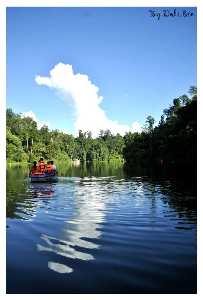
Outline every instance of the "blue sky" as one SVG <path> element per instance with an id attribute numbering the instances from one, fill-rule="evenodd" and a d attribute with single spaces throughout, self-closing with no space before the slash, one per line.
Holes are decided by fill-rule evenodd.
<path id="1" fill-rule="evenodd" d="M 129 126 L 136 122 L 143 125 L 146 118 L 150 113 L 158 122 L 164 108 L 167 108 L 174 98 L 187 92 L 191 85 L 196 85 L 196 13 L 195 9 L 186 8 L 195 13 L 194 17 L 162 17 L 158 20 L 150 16 L 149 8 L 7 8 L 7 107 L 11 107 L 16 113 L 32 111 L 40 121 L 49 121 L 51 129 L 65 130 L 72 133 L 85 122 L 85 118 L 89 119 L 89 127 L 93 126 L 97 119 L 97 115 L 106 113 L 102 120 L 116 128 L 118 124 Z M 55 85 L 50 88 L 45 84 L 38 84 L 34 78 L 38 75 L 48 78 L 51 70 L 60 63 L 72 65 L 74 76 L 78 73 L 87 75 L 92 84 L 99 88 L 99 95 L 104 98 L 98 105 L 98 110 L 93 102 L 96 98 L 89 102 L 85 97 L 88 93 L 88 85 L 84 91 L 84 96 L 80 103 L 86 103 L 86 109 L 82 111 L 82 116 L 78 117 L 79 113 L 76 108 L 77 100 L 71 101 L 67 91 L 66 97 L 61 97 L 61 87 Z M 160 7 L 155 11 L 162 11 Z M 177 8 L 181 12 L 183 8 Z M 91 115 L 95 115 L 95 120 Z"/>

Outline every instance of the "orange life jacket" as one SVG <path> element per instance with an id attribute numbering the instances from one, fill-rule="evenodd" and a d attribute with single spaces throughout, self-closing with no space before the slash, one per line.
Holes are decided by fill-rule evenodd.
<path id="1" fill-rule="evenodd" d="M 48 173 L 51 173 L 53 170 L 53 166 L 50 164 L 48 164 L 46 168 Z"/>
<path id="2" fill-rule="evenodd" d="M 46 166 L 44 162 L 42 160 L 40 163 L 39 161 L 38 170 L 39 172 L 44 173 L 45 172 L 45 168 Z"/>
<path id="3" fill-rule="evenodd" d="M 37 166 L 32 166 L 31 173 L 34 174 L 36 173 L 38 169 Z"/>

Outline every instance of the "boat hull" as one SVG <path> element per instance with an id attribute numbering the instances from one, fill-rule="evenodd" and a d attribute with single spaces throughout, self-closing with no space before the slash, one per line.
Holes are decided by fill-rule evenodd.
<path id="1" fill-rule="evenodd" d="M 48 175 L 44 174 L 46 175 L 31 175 L 30 178 L 32 183 L 35 182 L 56 182 L 58 181 L 58 177 L 54 175 Z"/>

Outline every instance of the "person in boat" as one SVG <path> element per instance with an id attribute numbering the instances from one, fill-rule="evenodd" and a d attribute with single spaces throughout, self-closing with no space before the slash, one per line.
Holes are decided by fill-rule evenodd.
<path id="1" fill-rule="evenodd" d="M 34 160 L 33 165 L 30 172 L 31 175 L 36 173 L 38 171 L 37 162 L 35 161 Z"/>
<path id="2" fill-rule="evenodd" d="M 46 165 L 43 158 L 40 158 L 39 162 L 38 163 L 38 172 L 44 174 L 45 173 Z"/>
<path id="3" fill-rule="evenodd" d="M 56 166 L 54 165 L 54 161 L 50 161 L 50 162 L 52 166 L 53 171 L 56 172 Z"/>
<path id="4" fill-rule="evenodd" d="M 47 161 L 46 171 L 45 172 L 49 174 L 52 173 L 53 168 L 52 170 L 52 168 L 51 161 Z"/>
<path id="5" fill-rule="evenodd" d="M 54 161 L 50 161 L 52 168 L 52 172 L 55 176 L 56 174 L 56 166 L 54 165 Z"/>
<path id="6" fill-rule="evenodd" d="M 46 170 L 47 175 L 48 174 L 55 175 L 56 171 L 56 166 L 55 166 L 53 161 L 48 161 L 47 163 Z"/>

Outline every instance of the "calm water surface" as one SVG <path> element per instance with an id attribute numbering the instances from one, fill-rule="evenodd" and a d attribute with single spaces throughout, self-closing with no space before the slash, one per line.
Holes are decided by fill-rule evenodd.
<path id="1" fill-rule="evenodd" d="M 146 177 L 125 177 L 121 168 L 99 168 L 74 168 L 61 172 L 59 182 L 55 184 L 36 183 L 31 184 L 27 178 L 27 170 L 20 168 L 9 168 L 7 175 L 7 293 L 196 293 L 196 196 L 186 183 L 162 179 L 157 180 Z"/>

